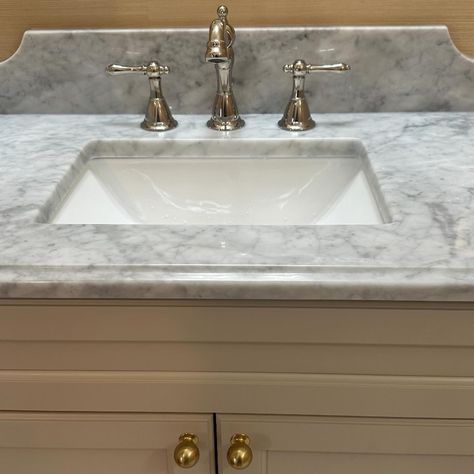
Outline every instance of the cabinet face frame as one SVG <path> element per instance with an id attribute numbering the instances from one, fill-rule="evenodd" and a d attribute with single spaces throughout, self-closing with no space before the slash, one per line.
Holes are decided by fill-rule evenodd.
<path id="1" fill-rule="evenodd" d="M 0 410 L 203 413 L 246 413 L 315 415 L 474 418 L 474 305 L 465 303 L 417 303 L 265 301 L 5 300 L 0 300 Z M 229 331 L 229 325 L 236 319 L 251 330 L 239 333 Z"/>
<path id="2" fill-rule="evenodd" d="M 474 307 L 469 304 L 357 303 L 262 302 L 10 301 L 0 301 L 0 352 L 3 356 L 0 371 L 0 411 L 0 431 L 0 448 L 44 449 L 55 440 L 58 449 L 67 449 L 68 438 L 59 430 L 49 441 L 37 437 L 29 448 L 27 432 L 14 426 L 71 425 L 87 421 L 98 426 L 134 426 L 160 424 L 201 431 L 208 447 L 209 457 L 196 474 L 214 474 L 216 445 L 222 474 L 233 474 L 223 458 L 228 447 L 230 435 L 241 430 L 251 435 L 255 458 L 246 474 L 286 471 L 290 462 L 302 474 L 311 473 L 313 461 L 329 467 L 356 460 L 365 469 L 380 461 L 407 467 L 404 472 L 437 474 L 436 468 L 465 473 L 472 470 L 474 457 L 474 420 L 474 376 L 451 376 L 449 365 L 459 364 L 461 372 L 474 365 Z M 343 373 L 284 372 L 278 362 L 266 372 L 252 371 L 252 357 L 269 355 L 268 347 L 275 348 L 297 367 L 302 367 L 291 348 L 300 347 L 344 352 L 379 347 L 382 355 L 393 351 L 393 358 L 384 358 L 375 374 L 352 372 L 342 356 L 336 362 Z M 115 344 L 131 348 L 138 365 L 142 363 L 135 348 L 152 343 L 157 348 L 184 350 L 182 370 L 119 370 L 122 360 L 113 370 L 96 365 L 80 370 L 72 364 L 71 351 L 76 343 L 103 353 Z M 248 371 L 237 370 L 243 365 L 231 365 L 220 350 L 223 346 L 249 348 Z M 37 347 L 45 348 L 46 359 L 37 358 L 38 365 L 31 369 L 20 365 L 21 350 L 31 351 L 29 360 L 34 361 Z M 167 451 L 169 474 L 183 474 L 171 463 L 170 454 L 179 434 L 159 441 Z M 400 355 L 416 366 L 419 373 L 407 375 L 395 361 Z M 229 323 L 236 319 L 253 330 L 238 334 L 228 331 Z M 436 372 L 437 354 L 446 358 L 446 376 Z M 202 359 L 185 366 L 192 352 L 185 351 L 195 346 Z M 208 356 L 220 357 L 220 370 L 202 355 L 208 347 Z M 214 440 L 212 416 L 205 413 L 217 413 L 217 446 Z M 109 445 L 121 430 L 109 429 Z M 311 440 L 319 436 L 318 448 L 324 453 L 315 452 Z M 163 367 L 169 369 L 176 360 L 163 360 Z M 85 448 L 95 445 L 93 437 L 85 440 Z M 364 440 L 371 445 L 371 453 L 365 454 Z M 419 361 L 409 360 L 415 350 Z M 344 433 L 351 433 L 340 448 Z M 66 352 L 50 350 L 61 345 Z M 18 366 L 7 366 L 15 358 Z"/>
<path id="3" fill-rule="evenodd" d="M 474 306 L 465 304 L 435 304 L 355 302 L 309 302 L 221 301 L 79 301 L 75 300 L 31 301 L 0 301 L 0 370 L 92 371 L 139 371 L 283 373 L 389 375 L 399 376 L 474 377 Z M 230 331 L 237 320 L 246 331 Z"/>

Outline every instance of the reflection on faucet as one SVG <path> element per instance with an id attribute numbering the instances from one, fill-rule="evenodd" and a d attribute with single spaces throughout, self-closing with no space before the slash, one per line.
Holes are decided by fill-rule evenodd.
<path id="1" fill-rule="evenodd" d="M 217 11 L 218 18 L 212 21 L 209 32 L 209 39 L 205 56 L 206 62 L 214 63 L 217 75 L 217 91 L 213 106 L 212 118 L 207 123 L 208 127 L 215 130 L 224 131 L 234 130 L 243 127 L 245 123 L 243 119 L 240 118 L 232 89 L 232 71 L 234 60 L 234 54 L 232 46 L 235 40 L 235 30 L 227 21 L 228 8 L 224 5 L 220 5 Z"/>

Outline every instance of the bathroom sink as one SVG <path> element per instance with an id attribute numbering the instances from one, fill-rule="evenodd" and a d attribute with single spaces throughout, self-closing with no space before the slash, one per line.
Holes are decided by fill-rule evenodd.
<path id="1" fill-rule="evenodd" d="M 289 139 L 285 140 L 218 140 L 159 142 L 154 141 L 120 142 L 98 142 L 89 146 L 80 159 L 80 171 L 70 182 L 67 190 L 57 206 L 46 213 L 49 222 L 57 224 L 129 224 L 180 225 L 279 225 L 380 224 L 386 221 L 387 213 L 364 147 L 359 140 Z"/>

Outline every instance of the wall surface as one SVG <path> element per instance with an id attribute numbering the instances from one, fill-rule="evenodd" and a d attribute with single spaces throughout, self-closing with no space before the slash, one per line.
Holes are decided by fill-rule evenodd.
<path id="1" fill-rule="evenodd" d="M 385 24 L 389 25 L 406 24 L 447 24 L 458 48 L 466 54 L 474 56 L 474 10 L 472 0 L 384 0 L 282 0 L 227 0 L 234 26 L 277 25 L 370 25 Z M 0 59 L 5 59 L 16 50 L 24 31 L 31 28 L 111 28 L 189 26 L 207 26 L 214 16 L 218 1 L 213 0 L 10 0 L 0 0 Z"/>

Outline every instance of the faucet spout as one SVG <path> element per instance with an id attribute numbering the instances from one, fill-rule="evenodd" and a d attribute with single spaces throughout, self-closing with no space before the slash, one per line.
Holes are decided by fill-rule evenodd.
<path id="1" fill-rule="evenodd" d="M 234 61 L 234 54 L 232 46 L 235 39 L 235 30 L 227 21 L 228 8 L 222 4 L 217 11 L 218 18 L 212 21 L 209 31 L 209 39 L 205 56 L 206 62 L 214 63 L 217 76 L 217 91 L 213 106 L 213 110 L 211 118 L 207 124 L 209 128 L 222 131 L 228 131 L 240 128 L 244 126 L 245 122 L 240 118 L 232 89 L 232 72 Z"/>
<path id="2" fill-rule="evenodd" d="M 211 23 L 209 33 L 209 40 L 207 46 L 206 57 L 205 55 L 206 62 L 219 63 L 229 61 L 229 50 L 226 38 L 226 23 L 220 19 L 216 19 Z"/>

